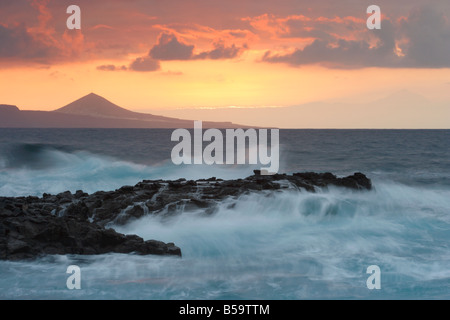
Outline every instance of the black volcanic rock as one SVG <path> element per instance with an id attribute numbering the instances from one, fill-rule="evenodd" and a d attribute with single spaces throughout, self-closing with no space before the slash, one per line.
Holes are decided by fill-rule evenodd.
<path id="1" fill-rule="evenodd" d="M 70 217 L 57 217 L 46 215 L 30 215 L 22 213 L 15 217 L 1 215 L 0 234 L 0 259 L 17 260 L 26 259 L 48 254 L 75 254 L 84 255 L 101 254 L 113 252 L 120 253 L 135 253 L 145 255 L 149 254 L 168 255 L 181 255 L 180 249 L 173 244 L 167 244 L 157 241 L 146 241 L 135 235 L 125 235 L 118 233 L 112 229 L 107 229 L 93 223 Z"/>
<path id="2" fill-rule="evenodd" d="M 67 206 L 68 192 L 55 196 L 47 195 L 41 199 L 36 197 L 6 198 L 0 198 L 0 260 L 18 260 L 35 258 L 43 255 L 54 254 L 73 254 L 88 255 L 110 253 L 134 253 L 142 255 L 152 254 L 181 256 L 181 250 L 172 243 L 167 244 L 156 240 L 145 241 L 136 235 L 124 235 L 100 225 L 89 221 L 89 209 L 85 202 L 76 200 L 75 194 L 71 197 L 73 202 Z"/>
<path id="3" fill-rule="evenodd" d="M 47 254 L 101 254 L 110 252 L 125 253 L 169 255 L 181 256 L 181 250 L 172 243 L 165 243 L 154 240 L 146 241 L 135 235 L 124 235 L 106 227 L 112 225 L 122 225 L 148 214 L 166 217 L 188 211 L 198 211 L 208 215 L 213 214 L 219 202 L 227 198 L 236 198 L 247 193 L 265 191 L 277 192 L 281 189 L 288 188 L 313 192 L 319 187 L 337 186 L 359 190 L 370 190 L 372 186 L 371 181 L 361 172 L 347 177 L 339 178 L 330 173 L 306 173 L 266 175 L 256 175 L 237 180 L 203 179 L 195 181 L 182 179 L 175 181 L 143 181 L 134 186 L 125 186 L 115 191 L 107 192 L 100 191 L 90 195 L 80 190 L 73 194 L 69 191 L 54 195 L 45 194 L 41 197 L 0 198 L 0 259 L 16 260 L 36 257 Z"/>
<path id="4" fill-rule="evenodd" d="M 295 173 L 294 176 L 305 180 L 312 183 L 317 186 L 325 186 L 332 185 L 345 187 L 353 189 L 361 190 L 365 189 L 370 190 L 372 187 L 371 181 L 362 173 L 355 173 L 354 175 L 342 178 L 338 178 L 331 173 L 321 173 L 323 174 L 309 172 L 307 173 Z"/>

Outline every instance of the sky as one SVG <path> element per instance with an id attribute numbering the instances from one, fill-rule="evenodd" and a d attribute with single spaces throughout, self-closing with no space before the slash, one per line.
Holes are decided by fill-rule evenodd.
<path id="1" fill-rule="evenodd" d="M 450 102 L 450 1 L 446 0 L 333 0 L 314 1 L 294 0 L 229 0 L 225 1 L 207 0 L 110 0 L 106 1 L 76 0 L 0 0 L 0 103 L 17 105 L 20 109 L 37 110 L 55 110 L 91 92 L 98 94 L 121 106 L 135 111 L 156 110 L 170 110 L 183 108 L 274 107 L 292 106 L 319 101 L 353 101 L 376 100 L 401 90 L 408 90 L 435 102 Z M 367 7 L 378 4 L 382 13 L 381 30 L 367 29 Z M 81 8 L 81 30 L 68 30 L 66 23 L 70 15 L 66 11 L 71 4 Z"/>

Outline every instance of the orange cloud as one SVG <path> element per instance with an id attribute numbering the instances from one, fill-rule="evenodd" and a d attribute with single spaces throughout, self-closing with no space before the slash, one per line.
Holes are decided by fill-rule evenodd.
<path id="1" fill-rule="evenodd" d="M 336 16 L 331 18 L 320 16 L 315 18 L 302 15 L 291 15 L 284 17 L 278 17 L 272 14 L 267 13 L 259 16 L 242 18 L 242 21 L 248 22 L 250 26 L 254 29 L 257 34 L 261 33 L 268 35 L 274 40 L 286 38 L 307 38 L 312 40 L 325 37 L 332 34 L 343 38 L 358 32 L 364 31 L 366 21 L 359 18 L 348 16 L 343 18 Z"/>
<path id="2" fill-rule="evenodd" d="M 449 23 L 442 6 L 427 5 L 429 11 L 418 6 L 417 13 L 405 15 L 404 7 L 391 1 L 379 0 L 388 32 L 392 32 L 391 37 L 385 32 L 368 31 L 365 22 L 366 14 L 364 6 L 325 0 L 320 5 L 302 0 L 281 0 L 275 4 L 271 1 L 261 0 L 254 5 L 242 6 L 238 0 L 223 2 L 202 0 L 188 5 L 185 1 L 175 0 L 171 3 L 140 0 L 125 2 L 118 0 L 110 0 L 111 6 L 103 6 L 100 2 L 77 0 L 84 13 L 82 32 L 70 32 L 65 29 L 65 2 L 45 0 L 18 0 L 7 4 L 0 2 L 0 59 L 47 64 L 74 61 L 101 60 L 104 66 L 107 60 L 123 63 L 131 57 L 141 57 L 150 66 L 149 57 L 155 60 L 207 60 L 235 59 L 251 47 L 253 55 L 257 52 L 272 52 L 264 57 L 267 62 L 286 61 L 290 64 L 304 63 L 305 53 L 300 54 L 301 50 L 312 50 L 314 45 L 323 50 L 314 61 L 324 56 L 323 65 L 334 64 L 326 58 L 331 53 L 344 55 L 348 52 L 366 54 L 373 55 L 376 48 L 384 48 L 381 53 L 387 57 L 383 65 L 378 54 L 375 65 L 394 66 L 398 57 L 403 57 L 402 66 L 447 66 Z M 303 59 L 294 59 L 287 56 L 295 52 Z M 162 34 L 174 35 L 165 39 L 168 43 L 162 43 Z M 410 0 L 411 6 L 417 5 L 421 0 Z M 433 25 L 433 28 L 419 28 L 425 24 Z M 365 61 L 361 56 L 354 61 Z M 152 54 L 143 55 L 150 50 L 154 50 Z M 427 50 L 432 52 L 429 56 L 425 54 Z M 339 64 L 346 61 L 342 57 Z"/>
<path id="3" fill-rule="evenodd" d="M 257 36 L 249 30 L 245 29 L 215 29 L 211 27 L 194 23 L 189 24 L 175 23 L 168 24 L 157 24 L 152 27 L 157 30 L 158 30 L 162 33 L 173 34 L 179 39 L 189 42 L 195 42 L 197 46 L 208 46 L 213 42 L 233 43 L 237 45 L 241 45 L 252 42 L 257 40 Z"/>
<path id="4" fill-rule="evenodd" d="M 320 64 L 327 67 L 340 68 L 386 67 L 391 68 L 439 68 L 450 67 L 450 45 L 447 41 L 450 37 L 450 25 L 448 17 L 443 13 L 432 8 L 423 6 L 412 10 L 408 17 L 395 21 L 384 17 L 381 30 L 370 30 L 360 25 L 363 20 L 349 17 L 331 19 L 320 17 L 309 21 L 314 23 L 310 26 L 304 25 L 298 29 L 300 33 L 295 35 L 302 36 L 313 35 L 317 38 L 311 43 L 300 49 L 296 49 L 288 53 L 284 52 L 273 53 L 269 50 L 264 54 L 262 61 L 273 63 L 285 63 L 295 66 L 310 64 Z M 338 34 L 336 25 L 346 25 L 348 30 Z M 290 19 L 284 20 L 277 19 L 277 22 L 289 23 Z M 288 29 L 290 34 L 287 36 L 293 36 L 292 29 Z"/>
<path id="5" fill-rule="evenodd" d="M 15 24 L 0 26 L 0 40 L 1 44 L 0 53 L 0 58 L 8 58 L 14 60 L 19 60 L 21 59 L 41 64 L 50 64 L 80 58 L 84 55 L 85 51 L 94 47 L 94 43 L 86 43 L 84 34 L 79 30 L 66 30 L 61 33 L 57 32 L 52 24 L 54 17 L 48 7 L 50 0 L 44 0 L 40 1 L 34 0 L 30 2 L 32 8 L 38 12 L 37 20 L 37 24 L 28 27 L 25 23 L 19 25 Z"/>
<path id="6" fill-rule="evenodd" d="M 108 25 L 103 24 L 100 24 L 96 25 L 90 28 L 90 30 L 105 29 L 115 30 L 116 28 L 113 27 Z"/>
<path id="7" fill-rule="evenodd" d="M 39 25 L 33 29 L 38 32 L 45 33 L 49 32 L 50 31 L 54 31 L 53 29 L 49 29 L 48 27 L 48 23 L 52 20 L 53 17 L 51 13 L 48 9 L 47 7 L 50 0 L 32 0 L 31 2 L 31 6 L 39 11 L 38 22 L 39 20 Z"/>

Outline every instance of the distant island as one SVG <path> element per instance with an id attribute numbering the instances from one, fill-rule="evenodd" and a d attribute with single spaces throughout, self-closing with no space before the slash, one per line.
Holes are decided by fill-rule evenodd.
<path id="1" fill-rule="evenodd" d="M 142 113 L 134 112 L 121 107 L 94 93 L 91 93 L 63 107 L 53 111 L 34 111 L 20 110 L 17 106 L 0 104 L 0 128 L 166 128 L 170 129 L 177 128 L 193 128 L 193 120 L 202 120 L 200 119 L 187 120 Z M 203 122 L 203 128 L 240 128 L 246 127 L 229 122 Z"/>

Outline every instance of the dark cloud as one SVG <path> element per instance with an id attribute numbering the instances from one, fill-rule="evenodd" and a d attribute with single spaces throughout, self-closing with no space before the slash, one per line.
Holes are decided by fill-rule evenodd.
<path id="1" fill-rule="evenodd" d="M 237 47 L 233 44 L 231 47 L 227 47 L 222 43 L 216 43 L 213 50 L 201 52 L 201 53 L 191 58 L 196 59 L 210 59 L 214 60 L 225 59 L 233 59 L 239 56 L 242 52 L 244 50 L 248 48 L 245 44 L 245 46 L 241 48 Z"/>
<path id="2" fill-rule="evenodd" d="M 20 25 L 16 27 L 7 27 L 0 24 L 0 58 L 11 58 L 34 59 L 40 60 L 43 62 L 48 58 L 56 56 L 60 50 L 47 42 L 45 38 L 40 39 L 36 38 L 28 32 L 24 25 Z"/>
<path id="3" fill-rule="evenodd" d="M 157 44 L 153 46 L 148 55 L 154 59 L 163 60 L 188 60 L 192 58 L 193 54 L 194 46 L 185 44 L 179 41 L 175 35 L 163 33 L 159 38 Z"/>
<path id="4" fill-rule="evenodd" d="M 97 67 L 97 70 L 104 71 L 125 71 L 129 69 L 125 66 L 106 65 L 105 65 L 102 65 Z"/>
<path id="5" fill-rule="evenodd" d="M 251 43 L 253 47 L 266 50 L 263 60 L 272 63 L 287 63 L 295 66 L 313 63 L 342 68 L 357 68 L 373 66 L 390 67 L 450 67 L 450 0 L 376 0 L 383 13 L 382 30 L 365 30 L 366 8 L 373 2 L 349 0 L 325 0 L 317 2 L 302 0 L 267 0 L 251 1 L 243 5 L 241 0 L 218 1 L 214 0 L 202 0 L 188 3 L 184 0 L 163 1 L 153 0 L 135 0 L 131 1 L 111 0 L 111 6 L 105 7 L 100 1 L 78 0 L 77 4 L 82 8 L 82 30 L 84 38 L 68 41 L 65 24 L 68 15 L 65 10 L 70 3 L 63 1 L 22 0 L 0 1 L 0 59 L 17 60 L 17 63 L 32 61 L 46 64 L 84 59 L 117 59 L 141 52 L 143 39 L 155 43 L 148 55 L 135 60 L 127 69 L 152 72 L 160 66 L 154 61 L 214 59 L 234 59 L 247 49 L 242 43 Z M 288 53 L 274 52 L 275 48 L 284 48 L 307 42 L 311 44 L 299 49 L 293 49 Z M 99 66 L 99 70 L 122 71 L 120 66 L 106 66 Z M 205 40 L 213 42 L 222 39 L 225 43 L 217 43 L 211 48 L 204 48 Z M 268 21 L 259 21 L 255 19 L 265 16 Z M 170 25 L 179 25 L 178 29 Z"/>
<path id="6" fill-rule="evenodd" d="M 416 9 L 411 12 L 407 19 L 403 19 L 401 23 L 401 30 L 405 36 L 409 41 L 405 44 L 403 49 L 407 54 L 408 64 L 420 67 L 450 67 L 450 15 L 445 16 L 444 12 L 436 10 L 431 7 L 421 7 L 420 9 Z"/>
<path id="7" fill-rule="evenodd" d="M 283 38 L 314 38 L 328 41 L 332 40 L 333 35 L 339 34 L 340 37 L 347 37 L 365 27 L 365 23 L 359 19 L 352 17 L 328 19 L 321 17 L 317 19 L 313 19 L 303 16 L 302 18 L 296 17 L 287 18 L 284 22 L 284 33 L 278 35 Z"/>
<path id="8" fill-rule="evenodd" d="M 154 59 L 150 57 L 139 57 L 132 62 L 129 67 L 129 70 L 143 72 L 149 72 L 156 71 L 160 70 L 160 65 L 159 61 Z"/>
<path id="9" fill-rule="evenodd" d="M 118 66 L 110 64 L 97 66 L 96 70 L 105 71 L 111 71 L 109 72 L 118 71 L 130 71 L 147 72 L 151 72 L 160 70 L 160 64 L 158 60 L 155 60 L 149 57 L 139 57 L 132 61 L 129 67 L 122 65 L 123 66 Z"/>
<path id="10" fill-rule="evenodd" d="M 245 38 L 248 34 L 248 32 L 243 31 L 239 30 L 237 31 L 229 31 L 229 33 L 232 37 L 239 38 Z"/>
<path id="11" fill-rule="evenodd" d="M 302 49 L 298 49 L 291 53 L 283 55 L 271 54 L 270 50 L 264 54 L 263 61 L 275 63 L 282 62 L 294 65 L 321 64 L 329 67 L 340 68 L 355 68 L 381 66 L 392 67 L 401 62 L 401 58 L 395 54 L 395 45 L 394 30 L 391 22 L 385 19 L 382 29 L 373 31 L 378 40 L 377 44 L 373 47 L 367 40 L 347 40 L 343 39 L 323 40 L 317 39 L 311 44 Z"/>
<path id="12" fill-rule="evenodd" d="M 249 48 L 245 45 L 242 47 L 238 47 L 234 44 L 228 47 L 225 46 L 223 42 L 218 42 L 214 44 L 214 49 L 207 51 L 203 51 L 197 54 L 194 54 L 195 46 L 186 44 L 182 42 L 173 34 L 162 33 L 159 38 L 158 43 L 152 47 L 148 56 L 154 59 L 165 61 L 170 60 L 198 60 L 209 59 L 213 60 L 226 59 L 233 59 L 239 56 L 244 50 Z"/>
<path id="13" fill-rule="evenodd" d="M 303 31 L 299 28 L 294 28 L 297 35 L 305 36 L 309 35 L 317 39 L 302 49 L 296 49 L 292 52 L 287 54 L 279 54 L 268 51 L 264 54 L 262 61 L 273 63 L 285 63 L 295 66 L 311 64 L 318 64 L 335 68 L 353 68 L 376 67 L 399 68 L 435 68 L 450 67 L 450 27 L 449 18 L 444 13 L 430 7 L 422 7 L 412 11 L 408 16 L 395 23 L 385 18 L 382 22 L 382 30 L 365 30 L 366 37 L 359 40 L 347 40 L 339 37 L 324 28 L 310 29 Z M 372 43 L 375 37 L 376 44 Z"/>

